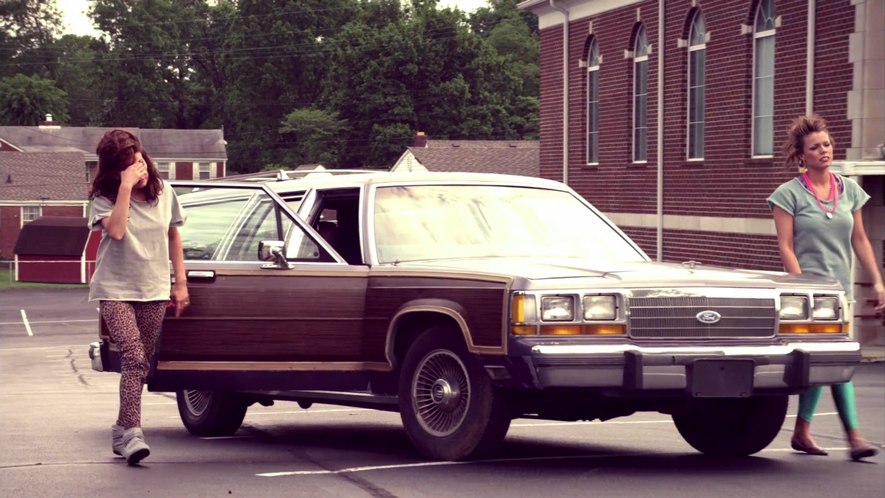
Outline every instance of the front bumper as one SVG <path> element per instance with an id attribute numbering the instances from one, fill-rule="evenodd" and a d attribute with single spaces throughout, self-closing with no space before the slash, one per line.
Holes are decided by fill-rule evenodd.
<path id="1" fill-rule="evenodd" d="M 753 395 L 753 391 L 794 392 L 815 385 L 840 383 L 849 381 L 861 360 L 860 345 L 853 341 L 836 342 L 796 342 L 787 344 L 753 346 L 643 347 L 629 344 L 617 345 L 575 345 L 557 344 L 532 346 L 529 356 L 524 357 L 537 388 L 596 388 L 628 392 L 685 391 L 696 397 L 743 397 Z"/>

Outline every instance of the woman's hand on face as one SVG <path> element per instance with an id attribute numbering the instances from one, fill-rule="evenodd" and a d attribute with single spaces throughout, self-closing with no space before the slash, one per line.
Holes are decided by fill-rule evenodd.
<path id="1" fill-rule="evenodd" d="M 131 188 L 135 187 L 142 179 L 148 177 L 146 162 L 142 159 L 138 159 L 121 172 L 121 185 Z"/>

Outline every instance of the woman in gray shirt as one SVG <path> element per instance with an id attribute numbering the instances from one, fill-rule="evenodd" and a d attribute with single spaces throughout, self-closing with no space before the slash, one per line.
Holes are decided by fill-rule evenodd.
<path id="1" fill-rule="evenodd" d="M 853 291 L 850 277 L 852 248 L 872 278 L 877 296 L 876 311 L 881 312 L 885 307 L 885 289 L 872 248 L 864 228 L 861 208 L 871 197 L 854 181 L 828 171 L 833 159 L 833 143 L 824 120 L 815 115 L 798 117 L 789 129 L 789 137 L 785 147 L 788 165 L 798 163 L 802 174 L 778 187 L 768 200 L 775 221 L 780 255 L 787 272 L 796 274 L 805 273 L 833 277 L 839 280 L 850 299 Z M 853 382 L 830 386 L 850 447 L 850 458 L 860 460 L 877 454 L 878 450 L 865 441 L 859 432 L 855 403 Z M 815 455 L 826 455 L 828 451 L 816 445 L 810 434 L 810 424 L 822 391 L 822 386 L 815 386 L 799 396 L 799 410 L 791 443 L 794 450 Z"/>
<path id="2" fill-rule="evenodd" d="M 89 227 L 103 230 L 96 258 L 96 268 L 90 284 L 89 300 L 99 300 L 101 315 L 108 328 L 111 338 L 121 352 L 120 406 L 117 421 L 112 427 L 112 450 L 125 458 L 133 466 L 151 453 L 140 427 L 141 395 L 150 360 L 153 354 L 167 306 L 174 306 L 177 317 L 189 303 L 181 239 L 177 227 L 184 223 L 185 216 L 173 189 L 164 182 L 136 136 L 124 130 L 112 130 L 104 134 L 97 147 L 98 170 L 92 186 Z M 170 260 L 175 277 L 175 285 L 170 284 Z"/>

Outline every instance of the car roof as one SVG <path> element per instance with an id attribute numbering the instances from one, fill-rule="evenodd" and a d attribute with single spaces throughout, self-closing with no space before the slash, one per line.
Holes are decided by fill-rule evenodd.
<path id="1" fill-rule="evenodd" d="M 359 172 L 349 171 L 348 174 L 337 174 L 325 172 L 312 173 L 298 179 L 283 180 L 265 179 L 266 186 L 277 192 L 286 192 L 316 188 L 355 188 L 374 185 L 416 185 L 439 184 L 478 185 L 499 185 L 540 188 L 560 190 L 568 190 L 567 186 L 557 181 L 525 176 L 481 173 L 413 172 L 394 173 L 390 172 Z"/>

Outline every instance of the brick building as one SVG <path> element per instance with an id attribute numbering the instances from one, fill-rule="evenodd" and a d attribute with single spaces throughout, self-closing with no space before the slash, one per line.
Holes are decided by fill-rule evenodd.
<path id="1" fill-rule="evenodd" d="M 697 260 L 707 264 L 781 270 L 774 226 L 765 199 L 781 183 L 797 174 L 784 168 L 781 149 L 789 122 L 796 116 L 815 111 L 827 119 L 836 145 L 834 169 L 855 178 L 872 197 L 862 213 L 879 262 L 885 261 L 885 151 L 885 0 L 526 0 L 518 6 L 538 15 L 540 32 L 541 114 L 540 176 L 565 181 L 614 220 L 652 256 L 665 261 Z M 885 326 L 870 313 L 870 289 L 858 274 L 856 329 L 861 338 L 885 343 Z"/>

